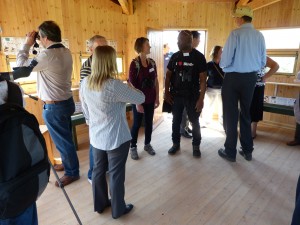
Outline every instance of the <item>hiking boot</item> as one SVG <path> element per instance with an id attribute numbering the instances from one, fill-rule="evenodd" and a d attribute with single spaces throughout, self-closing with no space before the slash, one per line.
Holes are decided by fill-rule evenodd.
<path id="1" fill-rule="evenodd" d="M 173 146 L 168 150 L 168 154 L 173 155 L 178 151 L 179 151 L 180 147 L 180 144 L 173 144 Z"/>
<path id="2" fill-rule="evenodd" d="M 144 150 L 147 152 L 149 153 L 147 154 L 154 155 L 156 154 L 153 148 L 150 144 L 148 144 L 144 146 Z"/>
<path id="3" fill-rule="evenodd" d="M 132 158 L 134 160 L 138 160 L 139 158 L 137 151 L 137 147 L 134 147 L 130 148 L 131 159 Z"/>
<path id="4" fill-rule="evenodd" d="M 200 158 L 201 156 L 200 147 L 198 146 L 193 146 L 193 157 Z"/>

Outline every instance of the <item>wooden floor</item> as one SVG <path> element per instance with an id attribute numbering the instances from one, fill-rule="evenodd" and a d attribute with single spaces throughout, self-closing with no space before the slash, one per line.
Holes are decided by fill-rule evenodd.
<path id="1" fill-rule="evenodd" d="M 112 219 L 110 208 L 100 215 L 93 212 L 92 189 L 87 180 L 88 160 L 88 147 L 86 130 L 85 129 L 80 140 L 87 143 L 79 143 L 80 150 L 78 154 L 80 159 L 81 179 L 65 188 L 81 220 L 84 225 L 113 225 L 117 224 L 144 225 L 244 225 L 286 225 L 290 224 L 294 203 L 296 183 L 300 170 L 300 147 L 286 147 L 285 142 L 292 139 L 294 131 L 281 128 L 270 127 L 260 124 L 257 138 L 255 140 L 255 151 L 251 162 L 246 161 L 238 154 L 236 163 L 230 163 L 218 157 L 217 150 L 224 144 L 224 134 L 221 127 L 216 123 L 212 123 L 205 128 L 201 128 L 202 138 L 201 148 L 202 158 L 196 159 L 192 157 L 192 145 L 190 139 L 182 139 L 180 152 L 174 156 L 168 156 L 167 151 L 171 144 L 171 120 L 168 115 L 164 120 L 154 131 L 152 137 L 152 144 L 157 153 L 154 157 L 142 150 L 143 134 L 139 137 L 139 150 L 140 160 L 134 161 L 129 157 L 127 162 L 126 181 L 126 202 L 134 204 L 134 208 L 131 213 L 116 220 Z M 54 186 L 55 178 L 52 173 L 49 185 L 37 203 L 39 220 L 41 225 L 65 224 L 69 225 L 78 224 L 61 190 Z"/>

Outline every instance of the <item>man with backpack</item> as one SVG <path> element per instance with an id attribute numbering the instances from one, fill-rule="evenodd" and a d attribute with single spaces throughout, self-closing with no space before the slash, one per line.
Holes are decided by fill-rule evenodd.
<path id="1" fill-rule="evenodd" d="M 71 91 L 72 63 L 72 56 L 70 50 L 64 47 L 61 43 L 61 31 L 58 25 L 53 21 L 44 21 L 38 28 L 38 32 L 32 31 L 27 34 L 26 40 L 24 45 L 17 55 L 17 66 L 28 66 L 32 60 L 29 59 L 29 48 L 34 45 L 37 38 L 45 49 L 46 50 L 41 51 L 35 58 L 38 64 L 32 70 L 37 72 L 37 83 L 38 97 L 44 102 L 43 111 L 43 118 L 46 124 L 51 137 L 57 149 L 60 153 L 62 160 L 62 165 L 55 165 L 55 169 L 58 171 L 65 171 L 64 176 L 60 178 L 61 185 L 65 186 L 79 179 L 79 162 L 72 136 L 71 116 L 75 110 L 75 106 Z M 55 185 L 59 188 L 59 184 L 56 180 Z"/>

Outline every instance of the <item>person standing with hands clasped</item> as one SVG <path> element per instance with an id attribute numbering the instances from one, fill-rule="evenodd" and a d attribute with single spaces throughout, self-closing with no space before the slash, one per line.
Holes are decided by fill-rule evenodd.
<path id="1" fill-rule="evenodd" d="M 193 138 L 192 142 L 193 148 L 193 157 L 201 157 L 200 147 L 201 137 L 199 119 L 204 103 L 203 104 L 206 87 L 206 60 L 203 54 L 192 48 L 192 34 L 189 30 L 184 30 L 179 33 L 178 40 L 178 45 L 179 51 L 172 55 L 167 68 L 165 83 L 165 92 L 164 99 L 167 103 L 172 105 L 172 112 L 173 116 L 172 127 L 172 136 L 173 146 L 168 150 L 168 154 L 173 155 L 180 149 L 180 125 L 184 108 L 186 109 L 189 121 L 192 125 L 192 134 Z"/>
<path id="2" fill-rule="evenodd" d="M 156 65 L 153 59 L 147 57 L 148 54 L 150 54 L 150 48 L 149 41 L 146 37 L 141 37 L 136 39 L 134 47 L 139 56 L 132 61 L 130 65 L 129 74 L 129 82 L 136 88 L 140 90 L 144 93 L 145 97 L 145 102 L 142 104 L 132 104 L 133 118 L 133 125 L 131 129 L 131 136 L 132 136 L 130 152 L 132 159 L 137 160 L 139 159 L 137 148 L 137 142 L 139 129 L 141 125 L 144 116 L 145 135 L 144 150 L 151 155 L 155 155 L 155 152 L 153 148 L 150 143 L 153 127 L 153 123 L 154 109 L 158 107 L 160 103 L 159 100 L 159 85 L 157 77 L 157 70 Z"/>
<path id="3" fill-rule="evenodd" d="M 239 28 L 231 32 L 231 33 L 224 47 L 220 63 L 220 67 L 225 71 L 225 75 L 221 92 L 222 96 L 223 110 L 223 124 L 226 135 L 226 140 L 224 145 L 225 149 L 219 149 L 218 152 L 219 156 L 231 162 L 236 162 L 237 148 L 236 150 L 238 134 L 237 130 L 238 120 L 240 123 L 240 141 L 242 148 L 242 154 L 245 159 L 249 161 L 252 160 L 253 142 L 251 131 L 251 126 L 250 107 L 257 79 L 257 72 L 261 70 L 266 64 L 266 50 L 264 37 L 260 32 L 254 29 L 252 24 L 253 10 L 248 7 L 237 7 L 233 15 L 236 23 Z"/>
<path id="4" fill-rule="evenodd" d="M 115 219 L 130 212 L 133 208 L 133 204 L 126 204 L 124 199 L 125 193 L 125 189 L 124 185 L 125 179 L 125 168 L 128 155 L 131 137 L 126 117 L 126 103 L 141 104 L 145 101 L 145 95 L 140 91 L 132 87 L 131 83 L 125 84 L 120 80 L 116 79 L 117 74 L 116 51 L 110 46 L 98 46 L 93 53 L 92 67 L 91 74 L 82 80 L 80 88 L 80 97 L 84 114 L 89 122 L 89 127 L 90 143 L 92 147 L 94 159 L 92 178 L 92 184 L 94 204 L 94 210 L 100 214 L 108 207 L 112 206 L 112 217 Z M 109 185 L 111 200 L 108 197 L 108 187 L 106 179 L 106 175 L 107 167 L 109 174 Z"/>

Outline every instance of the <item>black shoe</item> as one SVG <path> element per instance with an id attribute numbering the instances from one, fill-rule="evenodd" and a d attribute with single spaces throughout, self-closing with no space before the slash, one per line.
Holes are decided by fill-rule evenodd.
<path id="1" fill-rule="evenodd" d="M 97 213 L 102 214 L 105 209 L 111 206 L 111 200 L 110 198 L 106 207 L 105 207 L 101 210 L 96 211 Z"/>
<path id="2" fill-rule="evenodd" d="M 221 148 L 221 149 L 218 150 L 218 152 L 219 156 L 231 162 L 236 162 L 236 159 L 234 158 L 229 157 L 225 151 L 225 150 Z"/>
<path id="3" fill-rule="evenodd" d="M 285 143 L 289 146 L 295 146 L 300 145 L 300 141 L 298 140 L 295 140 Z"/>
<path id="4" fill-rule="evenodd" d="M 178 144 L 173 144 L 173 146 L 168 150 L 168 154 L 173 155 L 180 149 L 180 145 Z"/>
<path id="5" fill-rule="evenodd" d="M 125 209 L 122 215 L 114 217 L 115 216 L 111 216 L 115 219 L 116 219 L 123 215 L 128 214 L 133 208 L 134 207 L 133 204 L 127 204 L 125 207 Z"/>
<path id="6" fill-rule="evenodd" d="M 186 138 L 192 138 L 192 135 L 185 130 L 182 134 L 181 132 L 181 136 L 182 136 Z"/>
<path id="7" fill-rule="evenodd" d="M 239 154 L 244 157 L 247 161 L 251 161 L 252 159 L 252 153 L 245 154 L 243 150 L 239 150 Z"/>
<path id="8" fill-rule="evenodd" d="M 201 152 L 199 146 L 193 146 L 193 157 L 198 158 L 202 157 L 201 156 Z"/>
<path id="9" fill-rule="evenodd" d="M 133 208 L 134 207 L 133 204 L 127 204 L 125 208 L 124 214 L 128 214 Z"/>

